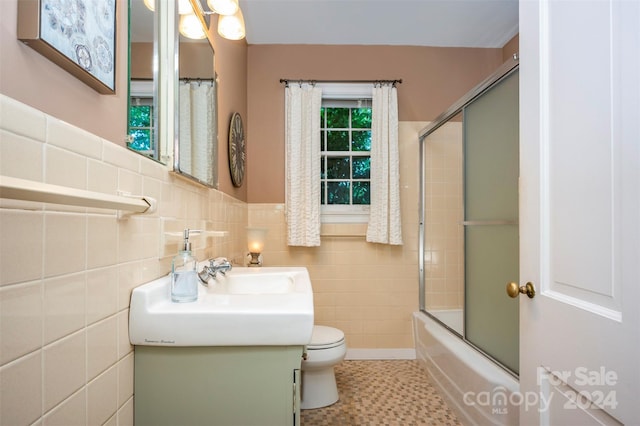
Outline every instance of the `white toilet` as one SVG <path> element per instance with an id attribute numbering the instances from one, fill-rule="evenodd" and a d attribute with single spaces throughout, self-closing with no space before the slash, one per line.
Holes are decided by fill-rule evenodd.
<path id="1" fill-rule="evenodd" d="M 314 325 L 311 341 L 307 348 L 307 359 L 302 361 L 302 375 L 301 408 L 308 409 L 321 408 L 337 402 L 339 398 L 334 372 L 334 366 L 338 364 L 344 359 L 346 352 L 346 345 L 343 332 L 335 328 L 318 325 Z"/>

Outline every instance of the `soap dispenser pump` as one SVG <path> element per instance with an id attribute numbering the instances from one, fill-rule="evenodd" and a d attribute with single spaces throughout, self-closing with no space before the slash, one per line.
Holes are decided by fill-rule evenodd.
<path id="1" fill-rule="evenodd" d="M 182 248 L 179 252 L 173 259 L 171 273 L 171 298 L 173 302 L 192 302 L 197 300 L 198 294 L 197 262 L 191 253 L 191 244 L 189 241 L 189 229 L 185 229 L 183 236 L 183 244 Z"/>

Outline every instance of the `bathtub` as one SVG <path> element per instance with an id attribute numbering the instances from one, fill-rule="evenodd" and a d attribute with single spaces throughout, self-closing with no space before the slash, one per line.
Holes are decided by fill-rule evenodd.
<path id="1" fill-rule="evenodd" d="M 519 406 L 520 400 L 519 383 L 514 377 L 436 321 L 423 312 L 414 312 L 413 319 L 416 348 L 416 357 L 428 371 L 433 382 L 451 409 L 455 411 L 460 421 L 464 424 L 484 425 L 488 424 L 503 425 L 514 425 L 519 423 Z M 453 315 L 450 311 L 445 315 Z"/>

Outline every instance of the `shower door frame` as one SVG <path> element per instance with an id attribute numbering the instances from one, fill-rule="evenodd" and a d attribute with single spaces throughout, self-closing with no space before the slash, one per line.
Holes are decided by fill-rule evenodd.
<path id="1" fill-rule="evenodd" d="M 512 59 L 507 61 L 486 79 L 475 87 L 453 104 L 444 112 L 438 116 L 435 120 L 420 131 L 418 136 L 420 165 L 419 170 L 419 230 L 418 234 L 419 240 L 419 307 L 421 311 L 459 337 L 466 343 L 494 362 L 516 378 L 519 378 L 516 374 L 489 354 L 477 347 L 465 338 L 464 328 L 462 334 L 454 330 L 426 309 L 425 286 L 425 206 L 426 202 L 425 189 L 426 170 L 424 157 L 425 153 L 425 141 L 428 136 L 445 124 L 456 115 L 463 112 L 464 108 L 504 79 L 519 69 L 519 59 L 517 53 Z"/>

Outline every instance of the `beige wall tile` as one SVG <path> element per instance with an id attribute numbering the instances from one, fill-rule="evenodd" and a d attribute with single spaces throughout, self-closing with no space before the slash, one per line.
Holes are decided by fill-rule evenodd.
<path id="1" fill-rule="evenodd" d="M 43 423 L 44 426 L 79 426 L 86 425 L 86 389 L 83 388 L 65 400 L 44 416 Z"/>
<path id="2" fill-rule="evenodd" d="M 117 422 L 118 426 L 134 426 L 134 398 L 130 398 L 124 405 L 119 408 L 117 415 Z"/>
<path id="3" fill-rule="evenodd" d="M 116 315 L 87 327 L 87 379 L 91 380 L 116 363 L 117 357 L 118 324 Z"/>
<path id="4" fill-rule="evenodd" d="M 128 193 L 132 195 L 142 195 L 142 176 L 129 170 L 119 169 L 118 172 L 118 190 Z"/>
<path id="5" fill-rule="evenodd" d="M 28 353 L 40 348 L 42 344 L 42 283 L 38 282 L 9 286 L 0 289 L 0 366 Z"/>
<path id="6" fill-rule="evenodd" d="M 106 266 L 117 264 L 117 251 L 113 248 L 118 246 L 118 223 L 115 216 L 88 215 L 87 220 L 87 268 L 91 269 Z"/>
<path id="7" fill-rule="evenodd" d="M 36 141 L 23 136 L 12 133 L 5 130 L 0 130 L 0 174 L 3 175 L 40 182 L 43 180 L 43 156 L 44 146 L 40 141 Z"/>
<path id="8" fill-rule="evenodd" d="M 159 218 L 136 216 L 132 216 L 118 222 L 118 262 L 123 263 L 153 257 L 158 257 L 161 230 Z"/>
<path id="9" fill-rule="evenodd" d="M 86 219 L 85 215 L 50 213 L 45 214 L 44 243 L 44 276 L 48 277 L 81 271 L 85 269 L 86 265 Z"/>
<path id="10" fill-rule="evenodd" d="M 134 347 L 130 344 L 129 333 L 129 310 L 127 309 L 117 314 L 118 328 L 118 359 L 121 359 L 125 356 L 133 351 Z"/>
<path id="11" fill-rule="evenodd" d="M 118 407 L 122 407 L 125 403 L 133 397 L 134 387 L 134 354 L 131 353 L 119 361 L 117 366 L 118 372 Z"/>
<path id="12" fill-rule="evenodd" d="M 45 280 L 43 281 L 44 293 L 44 343 L 47 344 L 81 329 L 85 327 L 85 299 L 86 277 L 85 273 L 80 273 Z"/>
<path id="13" fill-rule="evenodd" d="M 115 413 L 102 425 L 104 426 L 117 426 L 117 413 Z"/>
<path id="14" fill-rule="evenodd" d="M 88 174 L 87 183 L 87 189 L 93 191 L 107 194 L 116 195 L 118 186 L 118 170 L 115 166 L 91 159 L 89 159 L 87 163 Z"/>
<path id="15" fill-rule="evenodd" d="M 1 261 L 0 274 L 0 285 L 29 281 L 41 278 L 43 274 L 42 268 L 43 260 L 43 237 L 44 215 L 40 212 L 15 211 L 11 210 L 0 210 L 0 228 L 2 235 L 0 239 L 0 257 Z"/>
<path id="16" fill-rule="evenodd" d="M 48 115 L 47 120 L 47 143 L 71 151 L 76 152 L 84 157 L 100 159 L 102 155 L 102 140 L 97 136 L 70 124 L 52 117 Z"/>
<path id="17" fill-rule="evenodd" d="M 0 368 L 0 411 L 0 425 L 26 425 L 36 421 L 42 414 L 42 353 L 38 351 Z"/>
<path id="18" fill-rule="evenodd" d="M 38 141 L 44 141 L 46 136 L 46 115 L 40 111 L 24 104 L 4 95 L 0 94 L 0 127 L 17 134 L 25 136 Z"/>
<path id="19" fill-rule="evenodd" d="M 86 376 L 86 340 L 85 331 L 83 330 L 56 342 L 44 348 L 44 407 L 45 411 L 49 410 L 81 388 L 87 383 Z"/>
<path id="20" fill-rule="evenodd" d="M 87 161 L 86 157 L 53 146 L 45 145 L 45 182 L 50 184 L 59 185 L 71 188 L 83 189 L 87 189 Z"/>
<path id="21" fill-rule="evenodd" d="M 118 270 L 117 266 L 113 266 L 105 268 L 97 269 L 87 272 L 86 302 L 86 323 L 89 325 L 116 313 L 118 308 Z"/>
<path id="22" fill-rule="evenodd" d="M 142 156 L 114 143 L 105 140 L 102 145 L 103 150 L 102 153 L 102 157 L 103 161 L 109 164 L 135 172 L 139 172 L 140 168 L 140 161 L 142 160 Z M 149 161 L 148 159 L 144 161 Z"/>
<path id="23" fill-rule="evenodd" d="M 118 377 L 117 372 L 117 368 L 114 366 L 96 378 L 87 385 L 87 399 L 88 425 L 101 425 L 117 412 L 117 392 L 118 388 L 117 383 Z"/>

